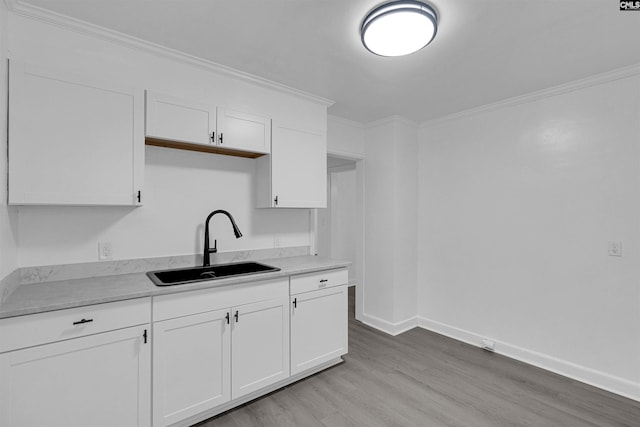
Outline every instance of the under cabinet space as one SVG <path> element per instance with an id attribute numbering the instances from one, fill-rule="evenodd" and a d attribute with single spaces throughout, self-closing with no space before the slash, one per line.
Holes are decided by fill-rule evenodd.
<path id="1" fill-rule="evenodd" d="M 9 204 L 24 205 L 140 205 L 144 163 L 144 95 L 142 90 L 92 78 L 26 64 L 11 60 L 9 67 L 9 127 L 8 144 Z"/>

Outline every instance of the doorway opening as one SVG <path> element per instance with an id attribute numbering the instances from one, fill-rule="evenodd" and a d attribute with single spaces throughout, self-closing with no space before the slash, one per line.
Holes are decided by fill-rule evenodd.
<path id="1" fill-rule="evenodd" d="M 316 249 L 318 255 L 331 258 L 350 261 L 352 264 L 348 267 L 349 279 L 349 308 L 350 316 L 360 319 L 362 312 L 362 299 L 364 287 L 363 267 L 364 263 L 364 202 L 363 198 L 364 190 L 363 186 L 364 164 L 363 159 L 341 155 L 329 154 L 327 158 L 327 209 L 317 209 L 316 230 L 317 241 Z"/>

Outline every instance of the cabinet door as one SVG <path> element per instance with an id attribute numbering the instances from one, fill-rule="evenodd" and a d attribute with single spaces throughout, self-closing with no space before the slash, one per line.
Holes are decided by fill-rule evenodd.
<path id="1" fill-rule="evenodd" d="M 142 186 L 144 162 L 144 91 L 84 77 L 76 76 L 10 61 L 9 105 L 9 204 L 95 205 L 139 205 L 138 194 Z"/>
<path id="2" fill-rule="evenodd" d="M 213 138 L 216 127 L 215 109 L 204 103 L 182 99 L 150 91 L 146 91 L 146 129 L 145 133 L 147 137 L 180 142 L 207 145 L 214 145 Z"/>
<path id="3" fill-rule="evenodd" d="M 332 288 L 304 293 L 291 297 L 291 374 L 293 375 L 311 368 L 347 353 L 348 344 L 347 331 L 347 286 L 341 286 Z"/>
<path id="4" fill-rule="evenodd" d="M 102 426 L 107 427 L 150 426 L 150 396 L 151 386 L 150 345 L 144 342 L 143 333 L 149 327 L 139 326 L 14 351 L 0 354 L 0 425 L 18 427 L 48 426 L 53 427 L 71 427 Z"/>
<path id="5" fill-rule="evenodd" d="M 224 108 L 217 108 L 217 116 L 218 146 L 225 148 L 262 153 L 269 153 L 271 141 L 271 120 L 265 117 L 241 112 Z"/>
<path id="6" fill-rule="evenodd" d="M 166 426 L 226 402 L 230 400 L 231 391 L 230 382 L 230 330 L 228 322 L 229 310 L 222 310 L 188 316 L 154 323 L 153 397 L 153 426 Z"/>
<path id="7" fill-rule="evenodd" d="M 283 126 L 274 122 L 272 134 L 271 169 L 272 200 L 275 207 L 326 208 L 326 179 L 327 170 L 326 165 L 327 151 L 325 134 Z"/>
<path id="8" fill-rule="evenodd" d="M 289 323 L 288 298 L 284 297 L 241 306 L 233 308 L 234 318 L 232 337 L 232 398 L 235 399 L 289 377 Z"/>

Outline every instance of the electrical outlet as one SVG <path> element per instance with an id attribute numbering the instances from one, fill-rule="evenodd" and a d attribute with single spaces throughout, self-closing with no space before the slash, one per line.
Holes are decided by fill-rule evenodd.
<path id="1" fill-rule="evenodd" d="M 113 250 L 112 243 L 108 241 L 104 241 L 106 242 L 99 242 L 98 245 L 99 256 L 99 260 L 112 260 L 113 258 Z"/>
<path id="2" fill-rule="evenodd" d="M 495 350 L 495 342 L 491 340 L 487 339 L 482 339 L 481 344 L 481 348 L 485 350 L 490 352 L 494 352 Z"/>
<path id="3" fill-rule="evenodd" d="M 608 244 L 608 254 L 609 256 L 622 257 L 622 242 L 620 241 L 609 241 Z"/>

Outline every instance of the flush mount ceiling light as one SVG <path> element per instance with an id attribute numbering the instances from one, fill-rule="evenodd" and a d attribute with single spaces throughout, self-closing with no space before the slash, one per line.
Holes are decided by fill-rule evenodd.
<path id="1" fill-rule="evenodd" d="M 432 7 L 420 1 L 405 0 L 386 3 L 372 10 L 363 21 L 361 28 L 361 39 L 364 46 L 373 53 L 382 56 L 403 56 L 420 50 L 432 41 L 437 31 L 437 14 Z"/>

